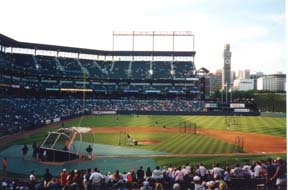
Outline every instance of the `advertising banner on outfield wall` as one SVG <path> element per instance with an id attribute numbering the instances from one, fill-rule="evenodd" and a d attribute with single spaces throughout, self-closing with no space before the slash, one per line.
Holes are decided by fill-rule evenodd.
<path id="1" fill-rule="evenodd" d="M 51 120 L 47 120 L 46 119 L 45 124 L 50 124 L 51 122 Z"/>
<path id="2" fill-rule="evenodd" d="M 230 106 L 230 108 L 245 108 L 245 104 L 241 103 L 231 103 Z"/>
<path id="3" fill-rule="evenodd" d="M 218 104 L 216 103 L 205 103 L 204 107 L 205 105 L 205 108 L 218 108 Z"/>
<path id="4" fill-rule="evenodd" d="M 92 114 L 99 115 L 105 115 L 116 114 L 116 111 L 92 111 Z"/>
<path id="5" fill-rule="evenodd" d="M 62 119 L 58 118 L 54 118 L 56 119 L 53 119 L 54 124 L 56 122 L 58 122 Z"/>
<path id="6" fill-rule="evenodd" d="M 234 112 L 243 112 L 241 113 L 246 112 L 250 112 L 250 109 L 234 109 Z"/>

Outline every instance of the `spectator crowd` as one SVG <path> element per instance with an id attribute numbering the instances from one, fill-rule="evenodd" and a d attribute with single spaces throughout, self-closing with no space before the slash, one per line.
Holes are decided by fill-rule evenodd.
<path id="1" fill-rule="evenodd" d="M 0 135 L 8 134 L 18 132 L 26 129 L 39 127 L 53 122 L 57 122 L 60 118 L 64 119 L 83 114 L 88 114 L 94 111 L 145 111 L 176 112 L 181 112 L 202 111 L 202 104 L 198 101 L 191 101 L 179 99 L 173 100 L 149 100 L 127 99 L 86 99 L 85 101 L 69 97 L 65 99 L 40 98 L 42 99 L 32 98 L 1 98 L 0 101 L 1 106 L 0 109 Z"/>
<path id="2" fill-rule="evenodd" d="M 26 180 L 8 179 L 2 178 L 2 189 L 37 190 L 43 189 L 52 190 L 104 190 L 133 190 L 189 190 L 217 190 L 240 189 L 237 187 L 233 186 L 233 179 L 237 178 L 254 180 L 261 179 L 265 185 L 267 189 L 286 189 L 286 180 L 287 176 L 286 169 L 286 163 L 278 157 L 276 161 L 269 158 L 267 160 L 247 162 L 243 165 L 237 164 L 234 168 L 229 163 L 222 167 L 217 162 L 209 169 L 202 163 L 198 164 L 194 167 L 188 164 L 184 165 L 181 167 L 174 167 L 170 166 L 161 168 L 157 165 L 155 169 L 148 167 L 145 171 L 141 165 L 137 170 L 132 169 L 127 172 L 121 172 L 117 170 L 113 173 L 109 172 L 105 173 L 101 172 L 97 168 L 84 170 L 78 170 L 76 169 L 68 172 L 64 168 L 59 174 L 59 176 L 52 176 L 48 168 L 46 170 L 43 175 L 37 174 L 32 170 Z M 245 187 L 245 183 L 241 183 L 240 186 Z"/>

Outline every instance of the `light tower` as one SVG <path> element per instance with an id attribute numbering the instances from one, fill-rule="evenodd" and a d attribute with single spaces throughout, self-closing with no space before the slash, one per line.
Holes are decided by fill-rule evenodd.
<path id="1" fill-rule="evenodd" d="M 224 62 L 223 60 L 222 78 L 222 93 L 224 89 L 226 93 L 226 103 L 228 102 L 227 98 L 227 91 L 229 90 L 231 83 L 231 54 L 232 54 L 230 50 L 230 44 L 225 44 L 224 48 L 223 57 Z"/>

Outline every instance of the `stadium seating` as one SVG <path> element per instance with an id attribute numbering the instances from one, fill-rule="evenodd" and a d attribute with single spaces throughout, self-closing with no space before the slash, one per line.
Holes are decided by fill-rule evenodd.
<path id="1" fill-rule="evenodd" d="M 16 132 L 21 128 L 24 130 L 41 126 L 49 123 L 58 118 L 64 119 L 83 114 L 83 99 L 76 99 L 72 97 L 68 97 L 64 99 L 48 98 L 18 98 L 13 97 L 11 98 L 0 98 L 1 109 L 0 110 L 0 129 L 2 130 L 2 134 Z M 88 114 L 92 111 L 156 111 L 163 112 L 167 111 L 180 112 L 199 111 L 203 110 L 203 106 L 200 101 L 177 100 L 141 100 L 132 98 L 134 99 L 86 99 L 86 110 Z M 117 90 L 115 85 L 96 85 L 91 88 L 97 88 L 97 90 L 101 90 L 109 88 L 111 89 Z M 61 86 L 69 88 L 71 84 L 65 83 Z M 27 110 L 31 110 L 28 113 Z"/>
<path id="2" fill-rule="evenodd" d="M 192 62 L 174 62 L 173 65 L 173 67 L 175 71 L 175 78 L 187 78 L 191 77 L 191 78 L 195 77 L 195 72 L 194 74 L 195 68 L 193 68 L 193 66 Z"/>
<path id="3" fill-rule="evenodd" d="M 162 62 L 156 61 L 158 62 L 153 62 L 152 68 L 153 70 L 153 78 L 158 79 L 167 79 L 171 78 L 171 63 L 169 62 Z"/>
<path id="4" fill-rule="evenodd" d="M 97 62 L 99 62 L 94 60 L 89 60 L 81 59 L 80 62 L 81 62 L 83 67 L 88 71 L 88 77 L 95 78 L 107 78 L 107 74 L 104 73 L 100 67 Z"/>
<path id="5" fill-rule="evenodd" d="M 40 74 L 45 75 L 52 76 L 52 77 L 56 75 L 60 76 L 63 75 L 63 71 L 61 71 L 61 67 L 58 65 L 55 57 L 46 56 L 42 56 L 38 55 L 39 56 L 35 56 L 36 60 L 36 68 L 39 72 Z"/>
<path id="6" fill-rule="evenodd" d="M 13 64 L 13 68 L 25 71 L 29 71 L 31 72 L 36 71 L 36 65 L 32 55 L 18 54 L 13 54 L 13 57 L 15 60 Z"/>
<path id="7" fill-rule="evenodd" d="M 3 68 L 12 68 L 12 64 L 14 61 L 13 57 L 9 54 L 5 54 L 0 52 L 0 67 Z"/>
<path id="8" fill-rule="evenodd" d="M 82 68 L 79 64 L 77 60 L 78 59 L 68 58 L 59 57 L 58 59 L 60 63 L 64 70 L 65 75 L 68 76 L 73 77 L 77 76 L 75 77 L 83 76 L 83 73 Z"/>
<path id="9" fill-rule="evenodd" d="M 150 79 L 152 78 L 156 80 L 158 79 L 187 78 L 195 77 L 195 69 L 193 66 L 192 62 L 177 62 L 157 61 L 153 62 L 137 61 L 132 62 L 126 61 L 103 61 L 68 58 L 60 57 L 42 56 L 40 55 L 34 56 L 26 54 L 8 54 L 0 53 L 0 67 L 5 68 L 9 68 L 25 72 L 33 72 L 33 74 L 38 74 L 46 76 L 56 76 L 79 77 L 83 77 L 83 72 L 87 73 L 87 77 L 102 79 Z M 151 68 L 153 73 L 149 73 Z"/>
<path id="10" fill-rule="evenodd" d="M 136 61 L 132 63 L 132 68 L 131 66 L 132 74 L 132 78 L 135 79 L 145 79 L 150 77 L 148 72 L 150 68 L 150 62 Z"/>
<path id="11" fill-rule="evenodd" d="M 129 78 L 128 76 L 129 62 L 123 61 L 116 61 L 115 63 L 114 61 L 113 69 L 110 74 L 110 78 L 113 79 L 125 79 Z"/>

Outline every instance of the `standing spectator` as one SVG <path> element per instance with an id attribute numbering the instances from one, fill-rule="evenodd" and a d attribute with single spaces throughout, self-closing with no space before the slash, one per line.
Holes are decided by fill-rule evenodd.
<path id="1" fill-rule="evenodd" d="M 7 159 L 5 156 L 2 160 L 2 175 L 5 176 L 6 176 L 7 164 Z"/>
<path id="2" fill-rule="evenodd" d="M 35 184 L 36 184 L 36 182 L 35 171 L 33 170 L 31 170 L 29 177 L 29 185 L 30 189 L 33 189 Z"/>
<path id="3" fill-rule="evenodd" d="M 29 150 L 26 144 L 24 144 L 24 148 L 23 146 L 22 151 L 23 159 L 26 159 L 28 151 Z"/>
<path id="4" fill-rule="evenodd" d="M 186 162 L 185 169 L 185 175 L 189 175 L 192 171 L 191 170 L 191 166 L 187 163 Z"/>
<path id="5" fill-rule="evenodd" d="M 91 169 L 90 168 L 88 169 L 87 170 L 83 177 L 83 181 L 84 189 L 86 190 L 90 190 L 91 188 L 91 186 L 89 182 L 89 179 L 91 175 Z"/>
<path id="6" fill-rule="evenodd" d="M 113 182 L 116 183 L 120 180 L 121 176 L 120 175 L 119 170 L 116 170 L 115 174 L 113 176 Z"/>
<path id="7" fill-rule="evenodd" d="M 103 178 L 104 180 L 104 176 L 99 172 L 98 171 L 97 167 L 96 169 L 95 167 L 89 179 L 91 182 L 92 186 L 92 190 L 101 190 L 101 184 Z"/>
<path id="8" fill-rule="evenodd" d="M 256 161 L 254 160 L 253 159 L 251 167 L 251 171 L 254 172 L 254 169 L 256 165 Z"/>
<path id="9" fill-rule="evenodd" d="M 249 178 L 250 178 L 252 174 L 251 167 L 249 163 L 250 162 L 246 162 L 243 167 L 243 169 L 242 167 L 244 177 Z"/>
<path id="10" fill-rule="evenodd" d="M 152 179 L 157 180 L 158 179 L 159 180 L 163 179 L 163 175 L 162 171 L 161 171 L 159 166 L 155 166 L 157 167 L 153 170 L 152 175 Z"/>
<path id="11" fill-rule="evenodd" d="M 136 174 L 133 168 L 130 170 L 130 171 L 132 178 L 133 182 L 136 182 L 137 178 Z"/>
<path id="12" fill-rule="evenodd" d="M 266 169 L 267 173 L 266 180 L 267 188 L 270 189 L 276 184 L 276 179 L 274 178 L 273 180 L 269 180 L 272 178 L 276 171 L 276 167 L 272 164 L 272 159 L 270 158 L 268 158 L 266 162 Z"/>
<path id="13" fill-rule="evenodd" d="M 240 166 L 240 164 L 236 164 L 236 166 L 233 170 L 233 175 L 236 177 L 243 177 L 243 170 Z"/>
<path id="14" fill-rule="evenodd" d="M 74 174 L 73 182 L 76 183 L 79 188 L 82 189 L 84 188 L 83 183 L 83 178 L 81 170 L 78 170 L 74 171 L 75 175 Z"/>
<path id="15" fill-rule="evenodd" d="M 202 164 L 204 163 L 200 163 L 199 166 L 199 171 L 198 169 L 199 173 L 199 174 L 201 178 L 201 180 L 204 180 L 205 181 L 207 177 L 207 171 L 204 165 Z"/>
<path id="16" fill-rule="evenodd" d="M 60 184 L 63 188 L 66 184 L 67 182 L 67 180 L 68 175 L 66 169 L 65 168 L 61 170 L 63 171 L 60 173 Z"/>
<path id="17" fill-rule="evenodd" d="M 218 163 L 216 163 L 214 168 L 212 170 L 214 179 L 221 179 L 223 175 L 222 175 L 224 171 L 222 168 L 220 168 Z"/>
<path id="18" fill-rule="evenodd" d="M 46 168 L 45 174 L 43 176 L 44 182 L 44 186 L 45 188 L 48 183 L 49 182 L 52 180 L 52 175 L 49 170 L 49 168 Z"/>
<path id="19" fill-rule="evenodd" d="M 256 178 L 260 178 L 261 176 L 262 166 L 261 168 L 261 163 L 257 161 L 256 164 L 256 166 L 254 168 L 254 177 Z"/>
<path id="20" fill-rule="evenodd" d="M 138 182 L 142 182 L 144 179 L 144 174 L 145 176 L 143 168 L 141 165 L 140 167 L 137 171 L 137 178 Z"/>
<path id="21" fill-rule="evenodd" d="M 174 175 L 175 177 L 175 182 L 180 183 L 180 184 L 183 183 L 184 179 L 184 173 L 182 169 L 180 168 L 182 167 L 178 167 Z"/>
<path id="22" fill-rule="evenodd" d="M 277 163 L 277 165 L 276 170 L 274 174 L 270 179 L 272 181 L 276 179 L 276 186 L 279 188 L 277 189 L 281 188 L 286 185 L 286 177 L 285 172 L 286 174 L 286 169 L 284 165 L 284 163 L 282 159 L 278 159 L 276 163 Z"/>
<path id="23" fill-rule="evenodd" d="M 150 168 L 151 167 L 147 167 L 146 173 L 144 174 L 146 174 L 146 178 L 150 178 L 152 176 L 152 172 Z"/>

